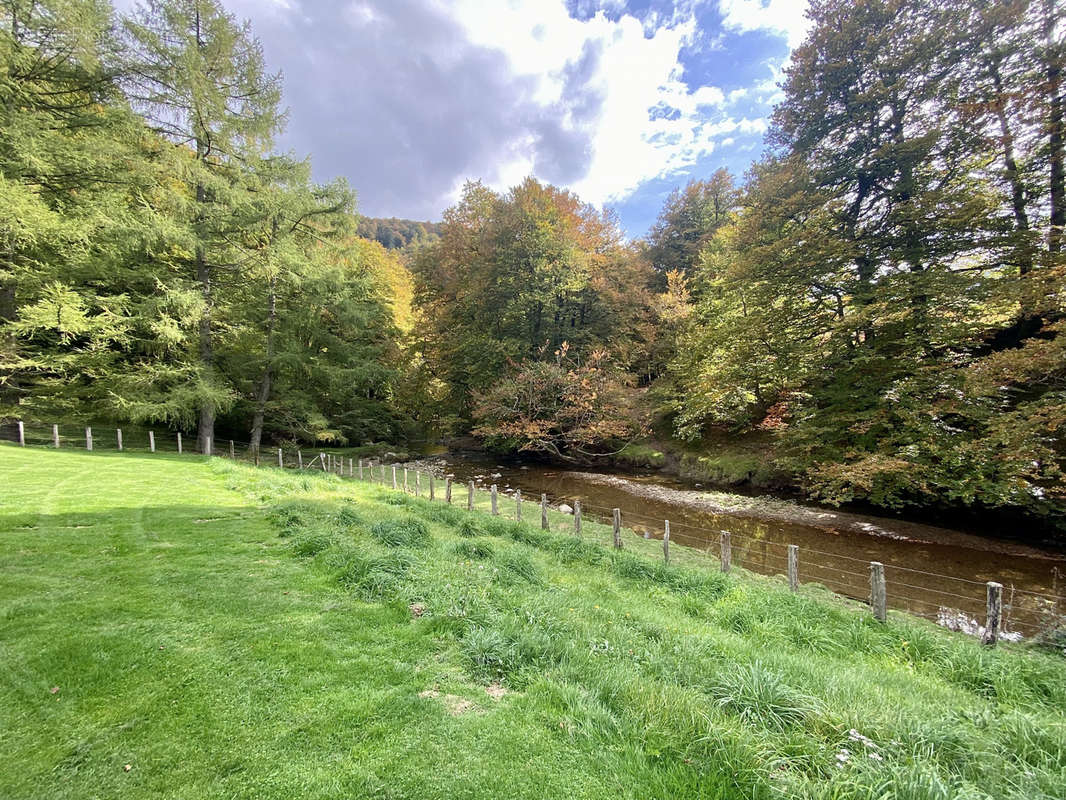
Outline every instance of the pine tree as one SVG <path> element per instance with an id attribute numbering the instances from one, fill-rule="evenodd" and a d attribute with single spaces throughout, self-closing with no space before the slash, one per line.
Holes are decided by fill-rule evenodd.
<path id="1" fill-rule="evenodd" d="M 229 239 L 239 227 L 241 206 L 247 202 L 244 165 L 267 152 L 283 121 L 280 104 L 280 76 L 266 73 L 261 49 L 246 23 L 241 26 L 216 0 L 149 0 L 125 24 L 130 49 L 127 92 L 159 134 L 188 151 L 187 168 L 181 176 L 190 200 L 185 220 L 189 250 L 185 266 L 199 290 L 201 303 L 198 315 L 198 436 L 202 451 L 213 441 L 216 412 L 232 396 L 216 366 L 216 324 L 224 312 L 225 282 L 241 275 Z"/>

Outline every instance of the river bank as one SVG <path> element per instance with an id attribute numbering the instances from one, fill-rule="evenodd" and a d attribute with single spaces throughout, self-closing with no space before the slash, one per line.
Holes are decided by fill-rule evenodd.
<path id="1" fill-rule="evenodd" d="M 938 507 L 910 507 L 902 512 L 859 501 L 834 507 L 809 498 L 798 476 L 781 469 L 771 436 L 748 435 L 732 439 L 716 439 L 702 444 L 714 452 L 691 449 L 655 437 L 635 442 L 597 464 L 572 464 L 535 455 L 506 456 L 486 451 L 474 437 L 459 437 L 441 442 L 436 452 L 450 452 L 476 459 L 531 464 L 544 468 L 630 479 L 640 486 L 640 492 L 652 492 L 655 481 L 661 483 L 664 491 L 681 491 L 672 500 L 683 503 L 695 503 L 707 510 L 736 514 L 919 541 L 966 540 L 974 547 L 984 540 L 993 552 L 1030 552 L 1066 556 L 1066 534 L 1053 522 L 1016 509 L 994 509 L 945 505 Z M 701 493 L 706 496 L 695 500 L 689 492 Z"/>
<path id="2" fill-rule="evenodd" d="M 1053 550 L 1007 538 L 982 535 L 958 528 L 813 506 L 797 500 L 760 494 L 716 491 L 653 470 L 632 468 L 624 472 L 561 467 L 534 460 L 501 459 L 481 451 L 442 451 L 406 463 L 407 468 L 450 478 L 457 484 L 474 483 L 481 491 L 497 485 L 501 514 L 514 517 L 517 495 L 536 505 L 544 494 L 552 507 L 581 503 L 584 517 L 609 523 L 614 509 L 620 510 L 623 527 L 639 537 L 662 538 L 666 519 L 671 523 L 671 541 L 717 556 L 721 531 L 731 532 L 733 564 L 765 575 L 784 574 L 789 545 L 799 547 L 801 581 L 820 583 L 841 594 L 861 600 L 869 594 L 869 563 L 883 563 L 888 577 L 890 605 L 953 627 L 960 618 L 975 626 L 983 617 L 985 584 L 990 581 L 1002 582 L 1010 596 L 1006 614 L 1009 629 L 1030 637 L 1061 626 L 1066 618 L 1066 556 Z"/>

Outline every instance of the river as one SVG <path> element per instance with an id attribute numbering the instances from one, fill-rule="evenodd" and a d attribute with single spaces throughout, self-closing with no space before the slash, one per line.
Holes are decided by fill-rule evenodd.
<path id="1" fill-rule="evenodd" d="M 912 522 L 841 512 L 774 498 L 755 498 L 709 491 L 654 473 L 587 472 L 550 467 L 536 462 L 504 462 L 477 453 L 444 453 L 423 457 L 418 464 L 462 483 L 472 480 L 483 489 L 494 483 L 504 495 L 520 489 L 524 497 L 538 498 L 544 492 L 552 505 L 581 501 L 584 517 L 609 521 L 612 509 L 620 508 L 624 526 L 637 534 L 661 538 L 665 520 L 670 519 L 672 542 L 718 553 L 721 530 L 730 531 L 733 563 L 759 574 L 785 574 L 788 544 L 799 545 L 800 582 L 815 582 L 851 598 L 866 600 L 869 594 L 869 563 L 877 560 L 885 565 L 889 606 L 931 619 L 945 626 L 973 633 L 984 620 L 986 581 L 998 581 L 1004 585 L 1004 630 L 1015 638 L 1034 636 L 1066 621 L 1066 555 L 1010 541 Z"/>

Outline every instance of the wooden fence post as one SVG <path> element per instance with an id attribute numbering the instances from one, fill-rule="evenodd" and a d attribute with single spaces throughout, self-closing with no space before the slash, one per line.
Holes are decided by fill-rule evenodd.
<path id="1" fill-rule="evenodd" d="M 887 617 L 887 597 L 884 566 L 881 562 L 870 562 L 870 602 L 874 616 L 878 621 L 885 622 Z"/>
<path id="2" fill-rule="evenodd" d="M 398 490 L 397 470 L 396 466 L 392 465 L 391 471 L 392 475 L 392 490 Z"/>
<path id="3" fill-rule="evenodd" d="M 283 469 L 284 467 L 283 451 L 281 447 L 277 448 L 278 462 L 278 467 Z"/>
<path id="4" fill-rule="evenodd" d="M 428 496 L 430 501 L 435 501 L 435 477 L 433 473 L 428 474 L 429 483 L 428 492 Z"/>
<path id="5" fill-rule="evenodd" d="M 613 545 L 615 549 L 622 549 L 623 546 L 621 538 L 621 513 L 619 508 L 613 508 Z"/>
<path id="6" fill-rule="evenodd" d="M 406 493 L 408 490 L 408 468 L 404 466 L 403 471 L 403 491 Z"/>
<path id="7" fill-rule="evenodd" d="M 522 494 L 520 489 L 517 489 L 515 494 L 516 508 L 516 521 L 522 521 Z"/>
<path id="8" fill-rule="evenodd" d="M 720 553 L 721 567 L 722 571 L 728 573 L 731 568 L 731 534 L 726 531 L 720 531 Z"/>
<path id="9" fill-rule="evenodd" d="M 361 481 L 364 477 L 364 467 L 363 460 L 359 458 L 358 465 L 358 476 Z"/>
<path id="10" fill-rule="evenodd" d="M 204 451 L 203 455 L 209 456 L 212 455 L 213 450 L 212 445 L 213 444 L 211 436 L 206 436 L 204 440 Z M 258 467 L 258 449 L 257 447 L 256 456 L 256 464 Z"/>
<path id="11" fill-rule="evenodd" d="M 323 472 L 327 472 L 326 460 L 326 456 L 324 453 L 320 452 L 319 456 L 320 460 L 320 465 Z"/>
<path id="12" fill-rule="evenodd" d="M 421 497 L 421 472 L 416 469 L 415 472 L 415 493 L 416 497 Z"/>
<path id="13" fill-rule="evenodd" d="M 349 457 L 349 477 L 355 477 L 354 463 L 354 459 Z"/>
<path id="14" fill-rule="evenodd" d="M 1002 619 L 1002 584 L 990 581 L 986 585 L 986 622 L 985 629 L 982 639 L 982 643 L 987 646 L 995 646 L 999 637 Z"/>
<path id="15" fill-rule="evenodd" d="M 60 448 L 60 444 L 59 429 L 58 424 L 53 424 L 52 429 L 53 444 L 56 449 Z"/>
<path id="16" fill-rule="evenodd" d="M 150 452 L 155 454 L 156 450 L 155 439 L 154 435 L 154 431 L 149 431 L 149 438 Z"/>
<path id="17" fill-rule="evenodd" d="M 123 435 L 121 429 L 116 429 L 117 447 L 118 451 L 123 451 Z"/>
<path id="18" fill-rule="evenodd" d="M 546 494 L 542 493 L 541 500 L 541 527 L 544 531 L 549 529 L 547 499 Z"/>
<path id="19" fill-rule="evenodd" d="M 93 447 L 92 435 L 92 431 L 91 427 L 86 427 L 85 432 L 86 451 L 92 451 Z"/>
<path id="20" fill-rule="evenodd" d="M 787 549 L 788 559 L 787 571 L 789 588 L 793 592 L 797 591 L 799 583 L 798 572 L 798 546 L 789 544 Z"/>
<path id="21" fill-rule="evenodd" d="M 18 429 L 18 433 L 19 445 L 23 447 L 25 446 L 25 441 L 24 422 L 20 420 L 17 423 Z"/>
<path id="22" fill-rule="evenodd" d="M 492 516 L 498 516 L 498 492 L 496 484 L 492 484 L 490 490 L 490 494 L 491 512 Z"/>
<path id="23" fill-rule="evenodd" d="M 574 513 L 574 532 L 576 536 L 581 536 L 582 530 L 582 519 L 581 504 L 579 500 L 575 500 Z"/>
<path id="24" fill-rule="evenodd" d="M 302 451 L 298 449 L 297 453 L 298 461 L 298 469 L 303 469 Z"/>
<path id="25" fill-rule="evenodd" d="M 474 508 L 475 485 L 473 481 L 469 481 L 468 486 L 467 510 L 473 510 Z"/>
<path id="26" fill-rule="evenodd" d="M 445 477 L 445 501 L 448 505 L 452 503 L 452 482 L 450 477 Z"/>
<path id="27" fill-rule="evenodd" d="M 229 454 L 230 458 L 235 460 L 235 445 L 234 440 L 230 439 L 229 442 Z"/>
<path id="28" fill-rule="evenodd" d="M 663 547 L 664 563 L 669 565 L 669 553 L 670 531 L 670 521 L 665 519 L 663 541 Z"/>
<path id="29" fill-rule="evenodd" d="M 177 442 L 177 448 L 178 454 L 182 454 L 183 451 L 182 446 L 182 436 L 179 431 L 176 436 Z"/>

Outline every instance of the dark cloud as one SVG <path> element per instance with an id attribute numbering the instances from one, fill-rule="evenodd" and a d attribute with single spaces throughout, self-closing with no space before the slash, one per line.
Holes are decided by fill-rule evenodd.
<path id="1" fill-rule="evenodd" d="M 438 9 L 418 0 L 372 0 L 360 3 L 343 0 L 290 0 L 287 9 L 263 10 L 262 5 L 230 3 L 236 14 L 251 14 L 253 31 L 262 40 L 269 65 L 284 72 L 290 126 L 279 144 L 302 154 L 310 153 L 318 180 L 346 176 L 358 193 L 360 210 L 367 215 L 437 218 L 456 182 L 469 178 L 494 181 L 498 166 L 522 155 L 530 158 L 539 177 L 566 184 L 586 174 L 591 157 L 591 127 L 603 100 L 587 86 L 601 54 L 591 46 L 565 72 L 566 89 L 562 103 L 548 108 L 533 101 L 534 79 L 513 74 L 503 50 L 473 45 L 462 28 Z"/>

